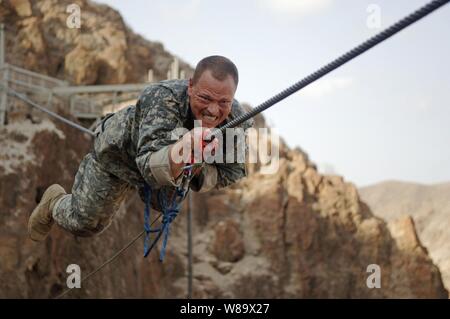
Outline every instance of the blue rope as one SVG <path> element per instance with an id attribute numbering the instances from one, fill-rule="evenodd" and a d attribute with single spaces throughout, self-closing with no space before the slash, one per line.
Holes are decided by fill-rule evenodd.
<path id="1" fill-rule="evenodd" d="M 162 246 L 159 259 L 162 262 L 164 258 L 169 235 L 169 231 L 171 223 L 177 216 L 180 210 L 182 200 L 184 199 L 187 192 L 187 188 L 183 187 L 183 183 L 177 187 L 173 195 L 171 203 L 168 203 L 168 196 L 162 187 L 158 195 L 158 203 L 162 210 L 163 217 L 162 222 L 160 227 L 152 229 L 150 226 L 151 203 L 151 187 L 145 182 L 144 189 L 145 204 L 144 215 L 144 229 L 146 233 L 144 241 L 144 257 L 147 257 L 150 252 L 157 243 L 162 235 L 164 235 Z M 192 167 L 187 167 L 183 173 L 185 178 L 191 177 Z M 152 233 L 157 233 L 155 238 L 149 246 L 150 234 Z"/>
<path id="2" fill-rule="evenodd" d="M 144 258 L 145 256 L 146 258 L 150 251 L 153 247 L 154 243 L 153 243 L 150 248 L 149 245 L 150 233 L 159 232 L 160 232 L 161 228 L 161 227 L 153 229 L 150 227 L 150 223 L 151 217 L 150 219 L 151 211 L 151 206 L 150 202 L 151 198 L 151 190 L 150 186 L 146 183 L 145 182 L 144 189 L 145 204 L 144 213 L 144 229 L 146 233 L 146 235 L 144 239 Z"/>

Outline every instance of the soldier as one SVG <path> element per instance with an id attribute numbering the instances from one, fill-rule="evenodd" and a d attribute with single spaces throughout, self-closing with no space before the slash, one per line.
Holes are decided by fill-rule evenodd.
<path id="1" fill-rule="evenodd" d="M 162 210 L 155 199 L 158 191 L 166 190 L 173 191 L 181 182 L 183 168 L 187 163 L 176 159 L 173 150 L 182 150 L 178 155 L 184 156 L 183 152 L 193 152 L 194 120 L 200 120 L 204 129 L 202 137 L 212 128 L 219 127 L 244 113 L 243 107 L 233 98 L 239 81 L 237 67 L 227 58 L 220 56 L 211 56 L 203 59 L 197 65 L 192 78 L 188 80 L 169 80 L 150 85 L 141 94 L 135 106 L 130 106 L 104 118 L 95 130 L 94 149 L 84 157 L 77 172 L 71 194 L 66 194 L 65 190 L 58 184 L 51 185 L 44 193 L 40 202 L 31 214 L 28 224 L 28 232 L 31 239 L 37 241 L 43 241 L 49 233 L 54 222 L 66 230 L 78 236 L 90 236 L 100 233 L 109 226 L 114 214 L 129 191 L 136 187 L 142 199 L 145 185 L 149 185 L 152 191 L 151 205 L 158 210 Z M 233 162 L 203 164 L 202 169 L 196 169 L 189 185 L 192 190 L 203 192 L 228 186 L 246 176 L 245 163 Z M 173 140 L 173 131 L 182 128 L 191 130 L 178 140 Z M 212 152 L 219 149 L 219 142 L 217 137 L 206 146 Z M 254 123 L 250 119 L 239 126 L 244 129 L 249 128 Z"/>

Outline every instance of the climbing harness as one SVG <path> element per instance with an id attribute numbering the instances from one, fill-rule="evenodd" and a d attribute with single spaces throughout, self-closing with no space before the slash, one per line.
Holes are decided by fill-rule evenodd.
<path id="1" fill-rule="evenodd" d="M 377 45 L 412 24 L 418 21 L 449 2 L 450 0 L 434 0 L 425 5 L 383 31 L 370 38 L 358 46 L 347 52 L 331 62 L 274 96 L 264 102 L 245 114 L 241 115 L 219 128 L 212 130 L 212 135 L 219 130 L 225 133 L 225 129 L 234 127 L 246 121 L 289 96 L 305 87 Z M 161 250 L 160 261 L 164 256 L 169 234 L 169 228 L 171 223 L 178 213 L 182 199 L 187 195 L 189 182 L 192 177 L 192 165 L 189 165 L 184 168 L 183 174 L 187 174 L 190 178 L 184 176 L 183 184 L 186 188 L 176 190 L 176 198 L 172 198 L 172 203 L 168 207 L 167 198 L 163 199 L 164 195 L 158 196 L 158 200 L 163 207 L 166 207 L 160 215 L 149 225 L 150 215 L 150 209 L 151 191 L 150 187 L 147 188 L 145 197 L 146 207 L 144 213 L 144 229 L 123 248 L 83 279 L 82 281 L 87 279 L 117 258 L 123 252 L 142 236 L 146 235 L 144 243 L 145 248 L 144 253 L 146 257 L 161 236 L 164 235 L 163 246 Z M 52 112 L 37 104 L 20 94 L 7 87 L 7 93 L 20 99 L 63 122 L 76 128 L 83 132 L 94 136 L 93 132 Z M 151 229 L 152 224 L 158 220 L 163 215 L 163 219 L 160 227 L 156 229 Z M 152 232 L 156 232 L 157 234 L 155 239 L 150 246 L 148 244 L 149 236 Z M 72 289 L 68 289 L 56 298 L 62 297 Z"/>
<path id="2" fill-rule="evenodd" d="M 177 186 L 171 197 L 170 204 L 168 201 L 168 196 L 166 188 L 161 188 L 157 194 L 157 199 L 162 212 L 163 219 L 160 227 L 153 229 L 149 226 L 151 207 L 151 197 L 152 199 L 151 187 L 146 183 L 144 187 L 145 206 L 144 213 L 144 228 L 146 235 L 144 241 L 144 257 L 147 257 L 162 235 L 164 235 L 162 247 L 160 252 L 160 256 L 159 260 L 162 262 L 164 258 L 168 239 L 170 226 L 172 222 L 177 216 L 180 210 L 180 207 L 189 190 L 188 182 L 189 182 L 192 176 L 192 165 L 184 167 L 181 185 Z M 149 246 L 150 233 L 157 233 L 156 237 Z"/>
<path id="3" fill-rule="evenodd" d="M 189 191 L 189 185 L 193 177 L 193 171 L 194 167 L 198 167 L 202 168 L 204 164 L 203 157 L 198 164 L 193 153 L 191 155 L 190 164 L 183 167 L 181 180 L 179 184 L 175 189 L 169 197 L 169 195 L 166 188 L 160 188 L 156 199 L 162 212 L 163 219 L 159 228 L 152 229 L 149 225 L 151 209 L 152 189 L 146 182 L 144 186 L 144 197 L 145 201 L 144 216 L 144 228 L 146 235 L 144 239 L 144 257 L 147 257 L 150 252 L 159 240 L 162 235 L 164 235 L 162 247 L 160 252 L 160 256 L 159 260 L 162 262 L 164 258 L 169 234 L 170 226 L 172 222 L 177 216 L 180 210 L 182 201 L 185 199 Z M 207 143 L 203 140 L 199 146 L 199 154 L 203 154 L 203 150 Z M 150 237 L 151 233 L 157 233 L 155 238 L 150 245 L 149 243 Z"/>
<path id="4" fill-rule="evenodd" d="M 182 201 L 185 199 L 189 190 L 189 184 L 193 177 L 193 168 L 197 166 L 203 167 L 204 163 L 202 158 L 198 164 L 193 153 L 191 156 L 190 164 L 183 167 L 181 180 L 179 185 L 175 189 L 168 201 L 169 195 L 166 188 L 160 188 L 157 194 L 157 201 L 162 212 L 163 219 L 160 227 L 152 229 L 149 225 L 151 209 L 152 189 L 146 182 L 144 186 L 144 197 L 145 201 L 144 216 L 144 229 L 146 234 L 144 240 L 144 257 L 147 257 L 150 252 L 157 243 L 162 235 L 164 235 L 162 246 L 159 259 L 162 262 L 164 258 L 169 234 L 170 226 L 172 222 L 177 216 L 180 210 Z M 203 150 L 207 144 L 205 140 L 202 140 L 199 146 L 199 154 L 203 154 Z M 149 242 L 151 233 L 156 233 L 156 237 L 149 246 Z"/>

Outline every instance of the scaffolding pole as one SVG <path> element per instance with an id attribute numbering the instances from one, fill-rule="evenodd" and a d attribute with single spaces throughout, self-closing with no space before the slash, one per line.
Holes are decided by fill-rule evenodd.
<path id="1" fill-rule="evenodd" d="M 7 92 L 8 78 L 8 70 L 5 64 L 4 36 L 4 24 L 0 24 L 0 72 L 1 70 L 0 77 L 0 85 L 1 83 L 0 92 L 0 128 L 6 124 L 6 111 L 8 103 L 7 99 L 8 97 Z"/>

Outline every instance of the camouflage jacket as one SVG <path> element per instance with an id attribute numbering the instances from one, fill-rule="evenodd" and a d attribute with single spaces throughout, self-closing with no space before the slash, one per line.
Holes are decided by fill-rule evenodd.
<path id="1" fill-rule="evenodd" d="M 144 89 L 135 106 L 130 106 L 105 117 L 95 130 L 96 136 L 94 146 L 94 153 L 97 160 L 107 171 L 142 190 L 145 181 L 153 188 L 166 187 L 174 188 L 178 182 L 171 177 L 168 156 L 168 146 L 174 143 L 172 133 L 174 129 L 183 127 L 190 130 L 194 127 L 194 118 L 189 103 L 189 97 L 187 93 L 188 80 L 169 80 L 153 84 Z M 194 177 L 190 186 L 195 191 L 206 191 L 213 188 L 222 188 L 234 183 L 246 175 L 245 163 L 226 163 L 218 163 L 206 164 L 201 173 Z M 237 117 L 245 112 L 242 106 L 234 99 L 229 117 L 221 125 Z M 253 125 L 253 119 L 240 124 L 241 128 L 246 129 Z M 226 141 L 226 133 L 223 140 Z"/>

